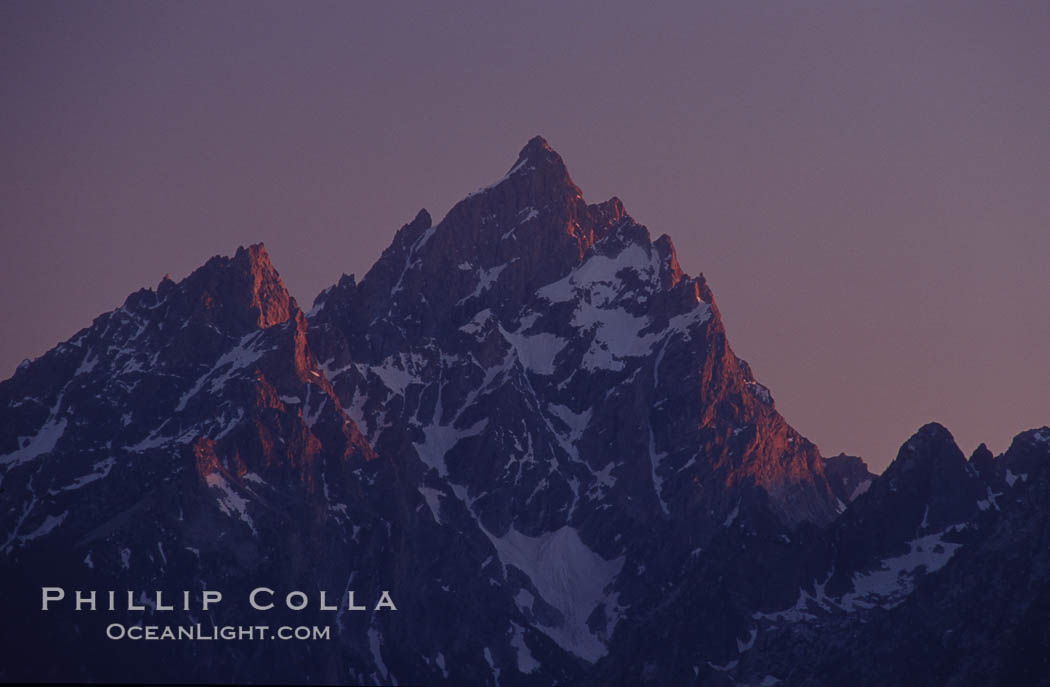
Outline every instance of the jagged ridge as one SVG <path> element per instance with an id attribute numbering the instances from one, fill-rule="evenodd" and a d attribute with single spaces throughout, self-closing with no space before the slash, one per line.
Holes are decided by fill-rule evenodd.
<path id="1" fill-rule="evenodd" d="M 2 568 L 31 589 L 30 575 L 61 568 L 55 579 L 73 588 L 87 576 L 116 589 L 249 585 L 260 579 L 288 588 L 356 589 L 365 597 L 389 586 L 405 615 L 337 616 L 339 651 L 322 658 L 310 648 L 245 661 L 241 648 L 158 646 L 140 654 L 138 667 L 169 666 L 171 679 L 217 679 L 208 666 L 231 665 L 223 680 L 483 682 L 495 675 L 524 684 L 621 680 L 662 683 L 785 676 L 816 646 L 889 608 L 909 608 L 914 595 L 990 546 L 984 533 L 1040 508 L 1026 490 L 1041 481 L 1050 430 L 1025 432 L 1001 459 L 979 450 L 968 463 L 940 425 L 923 426 L 881 478 L 847 456 L 826 460 L 778 414 L 770 394 L 730 349 L 710 287 L 680 269 L 670 237 L 653 238 L 615 199 L 587 205 L 558 154 L 539 136 L 527 144 L 504 178 L 462 200 L 436 225 L 425 209 L 406 225 L 360 283 L 348 276 L 319 295 L 308 317 L 296 306 L 260 244 L 214 259 L 177 284 L 165 278 L 0 384 L 0 482 L 6 494 Z M 127 679 L 108 659 L 115 649 L 64 627 L 63 643 L 84 647 L 59 676 Z M 6 626 L 1 641 L 27 657 L 7 678 L 56 668 L 39 648 L 53 645 L 54 626 L 19 633 Z M 13 597 L 2 611 L 19 618 L 32 612 L 31 596 Z M 241 621 L 220 611 L 211 622 Z M 883 585 L 885 567 L 901 574 Z M 332 622 L 308 613 L 297 621 Z"/>

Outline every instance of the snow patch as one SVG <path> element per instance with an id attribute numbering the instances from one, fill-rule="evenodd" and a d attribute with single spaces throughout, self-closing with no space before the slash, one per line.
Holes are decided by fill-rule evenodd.
<path id="1" fill-rule="evenodd" d="M 48 515 L 42 524 L 30 533 L 18 537 L 19 542 L 23 542 L 39 538 L 48 534 L 58 527 L 68 516 L 68 512 L 65 512 L 58 516 Z"/>
<path id="2" fill-rule="evenodd" d="M 540 375 L 552 375 L 554 371 L 554 360 L 568 342 L 564 339 L 550 333 L 540 333 L 528 334 L 524 333 L 527 324 L 523 323 L 515 333 L 508 332 L 500 326 L 500 332 L 513 348 L 519 361 L 525 369 Z"/>
<path id="3" fill-rule="evenodd" d="M 535 207 L 531 206 L 524 208 L 518 213 L 521 218 L 518 222 L 519 225 L 524 224 L 538 217 L 540 213 Z"/>
<path id="4" fill-rule="evenodd" d="M 535 598 L 531 592 L 523 588 L 516 593 L 514 600 L 517 607 L 524 612 L 529 611 L 531 612 Z"/>
<path id="5" fill-rule="evenodd" d="M 382 639 L 378 630 L 374 628 L 370 628 L 368 634 L 370 649 L 377 666 L 381 672 L 384 678 L 389 677 L 389 672 L 381 656 L 381 647 Z"/>
<path id="6" fill-rule="evenodd" d="M 82 362 L 78 368 L 74 373 L 74 377 L 91 372 L 96 368 L 99 359 L 93 353 L 89 353 Z"/>
<path id="7" fill-rule="evenodd" d="M 633 243 L 614 255 L 590 254 L 585 262 L 564 278 L 538 290 L 535 294 L 551 303 L 575 302 L 571 325 L 591 334 L 591 345 L 583 356 L 582 367 L 592 370 L 624 370 L 626 358 L 642 356 L 663 340 L 665 348 L 669 334 L 687 334 L 694 327 L 710 319 L 710 307 L 705 303 L 699 303 L 692 309 L 671 319 L 666 330 L 648 332 L 653 323 L 648 316 L 635 314 L 624 307 L 625 302 L 643 306 L 647 291 L 656 291 L 659 287 L 660 262 L 658 254 L 649 246 Z M 634 280 L 628 281 L 619 276 L 626 271 L 634 274 L 644 285 L 637 291 Z"/>
<path id="8" fill-rule="evenodd" d="M 541 597 L 564 616 L 564 621 L 558 626 L 537 626 L 563 648 L 592 663 L 602 657 L 607 651 L 601 639 L 590 631 L 587 625 L 587 619 L 597 606 L 607 599 L 604 591 L 622 569 L 624 556 L 609 562 L 587 547 L 581 540 L 577 531 L 568 525 L 555 531 L 544 533 L 536 537 L 530 537 L 511 528 L 503 537 L 496 537 L 485 531 L 504 565 L 513 565 L 528 577 Z"/>
<path id="9" fill-rule="evenodd" d="M 508 264 L 504 264 L 489 269 L 481 270 L 478 276 L 478 282 L 473 292 L 457 302 L 457 306 L 465 303 L 476 297 L 480 296 L 491 288 Z"/>
<path id="10" fill-rule="evenodd" d="M 249 502 L 237 493 L 220 473 L 212 472 L 207 475 L 205 479 L 208 486 L 221 491 L 216 500 L 221 511 L 230 517 L 237 516 L 249 526 L 253 534 L 258 535 L 253 522 L 248 513 L 247 506 Z"/>
<path id="11" fill-rule="evenodd" d="M 651 475 L 656 496 L 661 509 L 665 515 L 669 515 L 669 509 L 663 497 L 662 490 L 663 479 L 658 475 L 658 469 L 662 459 L 666 457 L 666 453 L 657 451 L 655 445 L 655 439 L 652 427 L 650 425 L 649 432 L 649 451 L 651 471 Z"/>
<path id="12" fill-rule="evenodd" d="M 116 458 L 110 457 L 103 461 L 97 462 L 94 464 L 91 472 L 78 478 L 68 485 L 57 490 L 48 490 L 53 495 L 66 491 L 70 491 L 78 489 L 89 483 L 105 478 L 110 472 L 116 463 Z"/>
<path id="13" fill-rule="evenodd" d="M 483 653 L 485 659 L 494 674 L 494 683 L 499 687 L 500 669 L 496 667 L 489 648 L 485 646 Z"/>
<path id="14" fill-rule="evenodd" d="M 861 495 L 867 492 L 872 483 L 872 479 L 865 479 L 858 483 L 851 494 L 849 498 L 851 502 L 857 499 Z"/>
<path id="15" fill-rule="evenodd" d="M 214 393 L 219 390 L 240 371 L 255 362 L 262 355 L 263 351 L 256 348 L 261 339 L 262 329 L 246 335 L 229 351 L 219 358 L 211 369 L 198 378 L 193 387 L 184 394 L 175 408 L 175 412 L 181 412 L 192 398 L 202 391 L 207 383 L 210 393 Z"/>
<path id="16" fill-rule="evenodd" d="M 723 527 L 730 527 L 735 521 L 738 516 L 739 512 L 739 501 L 732 511 L 728 514 L 723 523 Z"/>
<path id="17" fill-rule="evenodd" d="M 561 434 L 564 439 L 563 445 L 570 455 L 574 455 L 576 442 L 580 439 L 590 422 L 592 415 L 592 409 L 577 413 L 566 406 L 557 404 L 548 404 L 548 411 L 564 423 L 569 430 Z"/>
<path id="18" fill-rule="evenodd" d="M 523 633 L 523 628 L 517 624 L 512 622 L 513 634 L 510 644 L 517 652 L 517 663 L 519 672 L 526 674 L 534 672 L 542 666 L 533 656 L 531 652 L 525 643 Z"/>
<path id="19" fill-rule="evenodd" d="M 463 429 L 458 429 L 453 426 L 433 424 L 423 427 L 424 438 L 422 442 L 414 444 L 421 459 L 429 466 L 437 470 L 443 478 L 448 474 L 445 459 L 446 454 L 462 439 L 481 434 L 489 420 L 485 418 L 480 420 L 470 427 Z"/>
<path id="20" fill-rule="evenodd" d="M 1008 486 L 1012 487 L 1019 478 L 1022 482 L 1026 482 L 1027 478 L 1027 473 L 1016 474 L 1012 473 L 1009 469 L 1007 469 L 1005 479 L 1008 485 Z"/>
<path id="21" fill-rule="evenodd" d="M 17 443 L 22 447 L 0 458 L 0 464 L 13 467 L 26 462 L 53 451 L 64 433 L 67 426 L 67 419 L 57 419 L 52 416 L 34 435 L 26 437 L 17 437 Z"/>
<path id="22" fill-rule="evenodd" d="M 495 182 L 486 186 L 482 187 L 466 196 L 468 198 L 478 195 L 496 187 L 503 183 L 514 175 L 522 171 L 527 171 L 534 168 L 532 165 L 528 165 L 528 158 L 523 158 L 516 163 L 505 175 Z"/>
<path id="23" fill-rule="evenodd" d="M 378 376 L 386 388 L 394 395 L 399 395 L 403 396 L 408 386 L 418 381 L 417 373 L 424 364 L 421 358 L 415 355 L 402 353 L 385 358 L 380 365 L 369 366 L 365 369 Z"/>
<path id="24" fill-rule="evenodd" d="M 753 647 L 757 637 L 758 632 L 757 628 L 752 628 L 750 631 L 748 640 L 744 641 L 737 639 L 737 647 L 738 653 L 743 653 L 749 650 Z"/>
<path id="25" fill-rule="evenodd" d="M 440 511 L 440 507 L 439 496 L 446 496 L 445 492 L 430 487 L 420 486 L 418 489 L 423 496 L 431 512 L 436 523 L 441 524 Z"/>
<path id="26" fill-rule="evenodd" d="M 937 571 L 947 563 L 961 545 L 943 541 L 943 537 L 949 530 L 924 536 L 909 542 L 910 551 L 903 555 L 883 560 L 878 569 L 865 573 L 856 573 L 853 578 L 854 591 L 843 595 L 838 604 L 847 610 L 858 608 L 870 608 L 874 606 L 892 607 L 898 605 L 913 589 L 919 573 L 924 569 L 927 574 Z"/>

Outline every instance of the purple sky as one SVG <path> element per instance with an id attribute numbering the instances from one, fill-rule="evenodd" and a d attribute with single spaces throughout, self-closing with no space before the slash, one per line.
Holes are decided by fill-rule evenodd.
<path id="1" fill-rule="evenodd" d="M 674 238 L 684 270 L 708 275 L 734 347 L 772 391 L 785 418 L 829 455 L 842 451 L 863 455 L 880 471 L 914 429 L 932 419 L 946 424 L 967 453 L 982 440 L 998 453 L 1019 430 L 1050 422 L 1050 2 L 685 2 L 644 10 L 639 3 L 531 3 L 513 10 L 498 3 L 0 3 L 0 323 L 0 376 L 7 377 L 22 358 L 40 355 L 142 286 L 154 286 L 166 272 L 180 279 L 215 253 L 230 254 L 240 245 L 263 240 L 290 290 L 305 307 L 343 272 L 364 274 L 401 225 L 423 206 L 439 219 L 461 196 L 502 176 L 528 138 L 540 133 L 560 152 L 590 203 L 618 194 L 637 221 Z"/>

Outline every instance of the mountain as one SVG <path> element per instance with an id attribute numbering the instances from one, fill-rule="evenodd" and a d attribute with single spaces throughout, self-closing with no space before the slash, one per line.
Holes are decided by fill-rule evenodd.
<path id="1" fill-rule="evenodd" d="M 890 467 L 829 526 L 813 530 L 802 528 L 781 544 L 755 530 L 745 538 L 728 536 L 713 543 L 709 565 L 698 565 L 674 592 L 673 601 L 640 621 L 619 649 L 598 665 L 592 683 L 738 685 L 875 685 L 898 684 L 979 685 L 1050 685 L 1050 623 L 1046 616 L 1050 599 L 1050 541 L 1050 426 L 1018 434 L 1007 453 L 992 459 L 996 469 L 1009 477 L 997 492 L 963 461 L 951 435 L 941 425 L 929 424 L 907 441 Z M 793 601 L 785 603 L 780 590 L 793 583 Z M 719 642 L 729 629 L 730 642 Z"/>
<path id="2" fill-rule="evenodd" d="M 897 459 L 858 501 L 833 525 L 829 534 L 840 554 L 826 576 L 801 589 L 797 605 L 780 613 L 755 615 L 761 630 L 753 651 L 740 661 L 737 676 L 745 681 L 769 674 L 783 676 L 788 684 L 811 685 L 838 684 L 1050 685 L 1050 624 L 1047 613 L 1050 603 L 1050 427 L 1020 433 L 1005 454 L 991 460 L 993 467 L 1010 478 L 993 484 L 964 461 L 949 433 L 938 425 L 926 425 L 902 447 Z M 851 536 L 874 517 L 890 523 L 875 540 L 859 541 Z M 833 590 L 835 577 L 844 581 Z"/>
<path id="3" fill-rule="evenodd" d="M 318 296 L 308 314 L 289 295 L 261 244 L 210 260 L 178 284 L 165 277 L 0 384 L 1 571 L 9 589 L 0 603 L 0 642 L 22 660 L 0 666 L 0 679 L 549 685 L 559 683 L 837 684 L 801 668 L 838 655 L 842 670 L 870 659 L 855 639 L 894 615 L 965 592 L 966 566 L 995 566 L 994 536 L 1005 527 L 1018 548 L 1039 539 L 1025 514 L 1046 512 L 1033 490 L 1047 461 L 1043 430 L 1022 434 L 1003 457 L 979 450 L 968 462 L 940 425 L 923 426 L 881 477 L 849 455 L 826 459 L 779 415 L 771 394 L 732 351 L 708 282 L 682 271 L 669 236 L 652 237 L 615 199 L 588 205 L 556 152 L 538 136 L 528 142 L 503 178 L 461 200 L 436 224 L 424 209 L 405 225 L 362 280 L 347 275 Z M 113 625 L 164 626 L 259 625 L 328 628 L 329 639 L 272 643 L 253 640 L 136 642 L 105 638 Z M 96 610 L 76 609 L 76 590 L 98 590 Z M 1038 621 L 1000 603 L 1004 625 Z M 63 588 L 66 597 L 42 611 L 42 587 Z M 255 610 L 248 595 L 261 586 L 275 608 Z M 1048 579 L 1038 565 L 1020 576 L 1033 582 Z M 217 591 L 224 600 L 204 608 L 204 594 Z"/>

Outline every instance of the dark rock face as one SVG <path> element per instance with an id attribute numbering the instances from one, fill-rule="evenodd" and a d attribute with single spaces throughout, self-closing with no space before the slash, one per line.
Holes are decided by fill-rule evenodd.
<path id="1" fill-rule="evenodd" d="M 915 602 L 968 551 L 977 552 L 1039 477 L 1046 462 L 1043 433 L 1025 432 L 1002 458 L 979 454 L 967 463 L 945 429 L 933 424 L 920 429 L 881 478 L 849 455 L 826 460 L 778 414 L 769 392 L 732 351 L 707 281 L 683 273 L 667 235 L 654 240 L 617 199 L 587 205 L 558 154 L 534 137 L 502 180 L 461 200 L 437 225 L 425 210 L 404 226 L 361 282 L 348 275 L 318 296 L 308 316 L 287 293 L 261 245 L 214 258 L 187 278 L 130 295 L 126 303 L 0 384 L 0 486 L 3 490 L 0 569 L 20 592 L 6 595 L 0 613 L 29 623 L 3 623 L 0 640 L 25 660 L 0 667 L 1 678 L 488 684 L 760 682 L 768 675 L 789 682 L 822 641 L 849 652 L 855 629 Z M 332 627 L 329 642 L 159 642 L 133 647 L 103 638 L 108 623 L 236 625 L 292 622 Z M 40 586 L 108 590 L 222 590 L 230 602 L 213 609 L 83 612 L 40 612 Z M 258 586 L 343 599 L 352 590 L 364 610 L 253 611 L 244 600 Z M 57 640 L 70 649 L 57 659 L 48 649 Z M 386 591 L 398 610 L 376 603 Z"/>
<path id="2" fill-rule="evenodd" d="M 682 666 L 692 666 L 693 680 L 704 685 L 781 683 L 794 685 L 977 684 L 1049 684 L 1047 598 L 1050 581 L 1048 552 L 1050 427 L 1021 433 L 988 473 L 994 476 L 1014 460 L 1032 467 L 1024 478 L 1013 472 L 1008 482 L 985 481 L 977 470 L 970 470 L 947 430 L 938 425 L 926 425 L 904 444 L 894 463 L 828 527 L 793 542 L 793 552 L 778 551 L 760 536 L 713 557 L 710 570 L 694 572 L 678 590 L 676 607 L 653 615 L 632 637 L 646 658 L 612 658 L 601 666 L 607 679 L 620 672 L 632 673 L 642 683 L 662 684 L 689 678 Z M 797 583 L 794 602 L 785 603 L 754 582 L 754 574 L 774 567 L 776 579 Z M 718 646 L 714 632 L 688 620 L 708 617 L 734 633 L 736 647 Z"/>
<path id="3" fill-rule="evenodd" d="M 941 546 L 925 547 L 913 561 L 924 561 L 925 571 L 912 593 L 852 618 L 828 617 L 783 631 L 776 648 L 763 657 L 767 667 L 792 667 L 792 684 L 927 684 L 1050 685 L 1050 622 L 1046 611 L 1050 610 L 1050 542 L 1047 538 L 1050 510 L 1050 427 L 1020 433 L 1006 453 L 993 461 L 1008 465 L 1023 451 L 1031 471 L 1002 485 L 1002 492 L 988 487 L 970 517 L 946 529 Z M 912 440 L 918 454 L 925 448 L 946 457 L 940 431 L 923 431 Z M 816 652 L 799 640 L 801 635 L 815 631 L 822 650 Z M 945 484 L 959 471 L 948 467 Z M 906 443 L 901 454 L 913 452 Z M 947 562 L 937 561 L 947 553 Z"/>
<path id="4" fill-rule="evenodd" d="M 347 562 L 358 558 L 386 567 L 365 550 L 375 546 L 385 518 L 364 508 L 366 481 L 394 472 L 374 452 L 342 410 L 306 345 L 306 319 L 285 290 L 260 245 L 229 258 L 214 258 L 178 285 L 164 281 L 156 291 L 141 291 L 2 385 L 3 426 L 3 570 L 26 587 L 5 600 L 5 617 L 28 619 L 27 623 L 5 624 L 3 641 L 24 659 L 4 667 L 5 676 L 57 679 L 133 679 L 168 675 L 203 680 L 214 666 L 178 662 L 186 647 L 154 646 L 135 652 L 103 638 L 104 619 L 97 614 L 40 616 L 40 587 L 140 590 L 186 590 L 251 588 L 253 580 L 293 581 L 313 578 L 338 590 L 346 585 Z M 330 666 L 310 652 L 275 658 L 276 666 L 314 680 L 334 677 Z M 372 526 L 356 539 L 344 523 L 363 507 Z M 57 637 L 78 648 L 56 662 L 52 648 Z M 228 679 L 257 679 L 246 665 L 221 672 Z M 209 615 L 189 614 L 179 621 L 229 618 L 221 609 Z M 228 646 L 216 650 L 216 661 L 229 661 L 238 653 Z M 132 612 L 111 616 L 109 620 L 134 623 L 143 616 Z"/>
<path id="5" fill-rule="evenodd" d="M 833 494 L 837 500 L 837 509 L 842 510 L 859 496 L 867 491 L 877 476 L 870 472 L 862 458 L 841 453 L 837 456 L 824 459 L 823 463 L 824 471 Z"/>
<path id="6" fill-rule="evenodd" d="M 905 554 L 912 539 L 921 535 L 944 531 L 946 527 L 967 522 L 979 511 L 978 503 L 985 495 L 987 488 L 955 444 L 953 437 L 943 426 L 932 423 L 921 428 L 900 450 L 895 460 L 869 490 L 855 501 L 837 524 L 840 542 L 838 549 L 837 582 L 859 567 L 882 559 L 891 554 Z"/>

